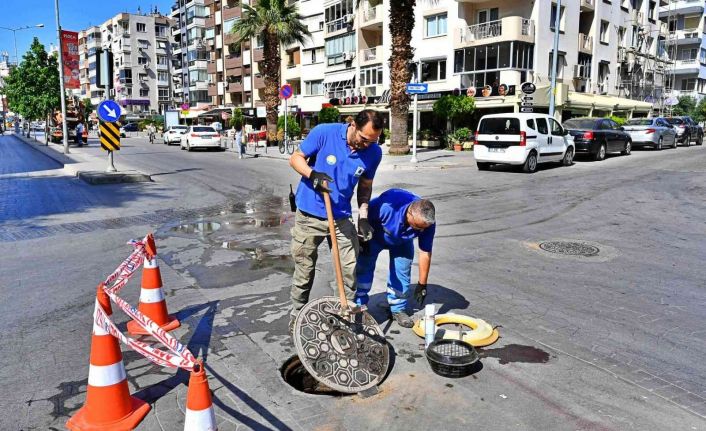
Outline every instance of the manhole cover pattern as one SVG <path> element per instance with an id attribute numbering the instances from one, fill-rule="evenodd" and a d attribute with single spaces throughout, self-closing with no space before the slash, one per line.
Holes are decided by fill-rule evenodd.
<path id="1" fill-rule="evenodd" d="M 389 348 L 382 332 L 371 315 L 366 312 L 356 314 L 351 323 L 339 315 L 341 305 L 337 297 L 322 297 L 307 304 L 300 312 L 295 323 L 294 340 L 297 353 L 303 365 L 312 376 L 327 386 L 342 393 L 355 393 L 363 391 L 379 384 L 387 372 L 389 364 Z"/>
<path id="2" fill-rule="evenodd" d="M 595 256 L 600 252 L 599 248 L 588 244 L 572 241 L 550 241 L 548 242 L 543 242 L 539 244 L 540 249 L 551 253 L 574 256 Z"/>

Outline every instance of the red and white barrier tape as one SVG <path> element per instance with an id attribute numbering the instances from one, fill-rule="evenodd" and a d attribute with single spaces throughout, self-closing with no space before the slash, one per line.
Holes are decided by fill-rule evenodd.
<path id="1" fill-rule="evenodd" d="M 112 301 L 131 318 L 137 322 L 151 335 L 169 349 L 172 353 L 167 352 L 140 341 L 135 340 L 122 334 L 96 300 L 96 308 L 94 314 L 94 323 L 157 365 L 192 370 L 196 361 L 192 353 L 182 344 L 152 320 L 121 298 L 117 294 L 128 282 L 145 259 L 145 240 L 141 241 L 132 240 L 129 244 L 133 245 L 135 249 L 104 282 L 103 288 Z"/>

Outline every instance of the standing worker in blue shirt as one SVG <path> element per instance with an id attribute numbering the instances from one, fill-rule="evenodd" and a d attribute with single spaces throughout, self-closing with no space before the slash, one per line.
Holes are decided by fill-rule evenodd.
<path id="1" fill-rule="evenodd" d="M 411 268 L 414 257 L 414 238 L 418 238 L 419 254 L 419 280 L 413 296 L 422 305 L 426 292 L 426 287 L 431 261 L 433 240 L 435 233 L 435 208 L 432 202 L 402 189 L 389 189 L 371 201 L 369 205 L 369 221 L 374 231 L 373 238 L 366 244 L 362 245 L 356 269 L 357 281 L 356 304 L 361 305 L 367 304 L 374 276 L 377 257 L 382 250 L 389 250 L 389 272 L 387 284 L 387 298 L 393 318 L 401 327 L 410 328 L 414 325 L 407 305 L 411 276 Z"/>
<path id="2" fill-rule="evenodd" d="M 290 318 L 290 334 L 297 314 L 308 301 L 314 278 L 319 245 L 329 235 L 327 216 L 322 192 L 329 192 L 335 223 L 346 295 L 353 305 L 355 294 L 355 270 L 359 244 L 358 234 L 365 240 L 372 238 L 372 230 L 368 221 L 368 206 L 372 192 L 373 179 L 382 157 L 382 151 L 377 142 L 383 130 L 383 118 L 377 111 L 366 109 L 357 114 L 353 122 L 344 124 L 336 123 L 319 125 L 312 129 L 297 151 L 290 158 L 290 165 L 302 178 L 297 189 L 295 199 L 297 208 L 292 235 L 291 250 L 295 266 L 291 290 L 292 308 Z M 351 201 L 356 184 L 359 219 L 357 232 L 352 220 Z M 328 191 L 324 185 L 324 181 L 328 181 Z"/>

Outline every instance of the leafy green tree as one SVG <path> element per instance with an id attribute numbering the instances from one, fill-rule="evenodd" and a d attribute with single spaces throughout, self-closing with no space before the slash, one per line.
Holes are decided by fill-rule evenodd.
<path id="1" fill-rule="evenodd" d="M 334 107 L 324 107 L 319 111 L 318 116 L 318 124 L 327 123 L 332 123 L 339 122 L 340 117 L 340 113 L 338 109 Z"/>
<path id="2" fill-rule="evenodd" d="M 442 119 L 451 121 L 452 127 L 455 130 L 457 123 L 463 119 L 471 116 L 475 110 L 475 100 L 473 97 L 469 97 L 462 95 L 458 96 L 450 95 L 443 96 L 435 102 L 432 108 L 435 115 Z"/>
<path id="3" fill-rule="evenodd" d="M 612 120 L 619 126 L 623 126 L 627 121 L 627 119 L 626 118 L 621 116 L 614 115 L 609 118 Z"/>
<path id="4" fill-rule="evenodd" d="M 299 123 L 296 118 L 291 115 L 287 115 L 287 133 L 289 137 L 297 137 L 301 135 L 301 129 Z M 278 128 L 278 133 L 284 130 L 284 116 L 279 116 L 277 126 Z"/>
<path id="5" fill-rule="evenodd" d="M 693 111 L 692 116 L 694 120 L 700 123 L 706 121 L 706 98 L 702 98 L 704 99 L 701 99 L 699 103 L 698 103 Z"/>
<path id="6" fill-rule="evenodd" d="M 231 117 L 229 121 L 229 126 L 236 129 L 240 128 L 244 125 L 245 121 L 245 119 L 242 110 L 239 108 L 235 108 Z"/>
<path id="7" fill-rule="evenodd" d="M 49 55 L 44 47 L 35 36 L 29 51 L 24 55 L 21 63 L 10 71 L 9 76 L 5 78 L 5 84 L 3 91 L 7 98 L 8 104 L 11 110 L 21 115 L 28 121 L 34 121 L 47 118 L 52 111 L 60 106 L 60 89 L 59 82 L 58 61 L 55 55 Z"/>
<path id="8" fill-rule="evenodd" d="M 237 43 L 241 43 L 252 38 L 261 37 L 263 42 L 263 60 L 259 62 L 259 70 L 264 79 L 265 87 L 260 91 L 261 97 L 266 106 L 267 128 L 269 137 L 276 136 L 278 115 L 281 60 L 281 46 L 295 43 L 304 44 L 305 38 L 310 36 L 307 26 L 297 12 L 297 6 L 286 0 L 259 0 L 255 7 L 242 3 L 242 19 L 236 21 L 231 31 L 237 38 Z"/>
<path id="9" fill-rule="evenodd" d="M 86 119 L 88 119 L 91 113 L 94 112 L 95 108 L 93 104 L 92 103 L 90 98 L 84 98 L 82 101 L 84 108 L 84 114 Z"/>
<path id="10" fill-rule="evenodd" d="M 696 99 L 690 96 L 679 96 L 677 105 L 673 106 L 672 115 L 677 116 L 686 116 L 692 114 L 696 107 Z"/>

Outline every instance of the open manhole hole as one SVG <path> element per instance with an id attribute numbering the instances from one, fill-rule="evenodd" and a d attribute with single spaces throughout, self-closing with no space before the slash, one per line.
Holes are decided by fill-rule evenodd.
<path id="1" fill-rule="evenodd" d="M 563 255 L 574 256 L 582 256 L 589 257 L 598 255 L 600 250 L 598 247 L 584 243 L 575 241 L 550 241 L 546 242 L 539 243 L 539 248 L 547 252 Z"/>
<path id="2" fill-rule="evenodd" d="M 296 354 L 287 360 L 282 366 L 280 370 L 284 381 L 295 389 L 308 394 L 322 395 L 339 396 L 343 394 L 334 390 L 315 379 L 306 369 Z"/>

